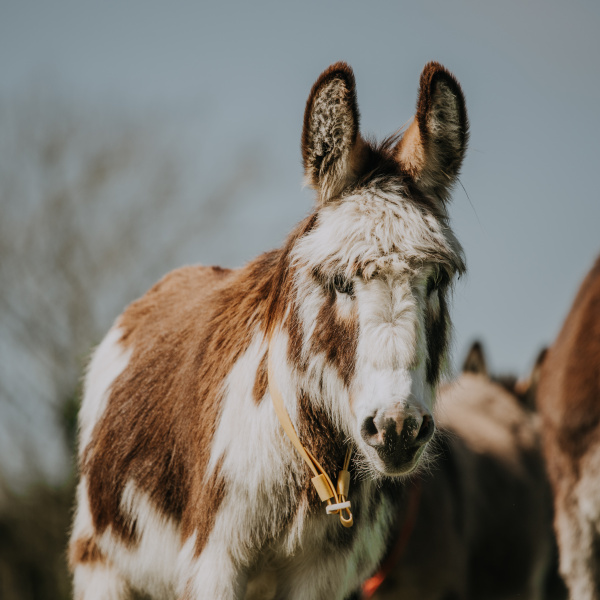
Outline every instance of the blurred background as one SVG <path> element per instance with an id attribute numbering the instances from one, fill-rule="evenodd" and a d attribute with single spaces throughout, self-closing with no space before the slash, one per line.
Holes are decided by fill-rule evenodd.
<path id="1" fill-rule="evenodd" d="M 281 243 L 291 227 L 311 209 L 312 193 L 301 186 L 300 136 L 305 99 L 317 75 L 332 62 L 344 59 L 355 68 L 363 132 L 382 138 L 405 124 L 413 114 L 420 71 L 427 60 L 438 60 L 455 73 L 465 90 L 471 123 L 471 143 L 451 209 L 453 226 L 466 251 L 469 273 L 458 283 L 454 297 L 454 363 L 459 364 L 473 338 L 484 340 L 493 372 L 526 375 L 541 347 L 553 341 L 579 284 L 600 249 L 597 180 L 600 152 L 600 4 L 592 0 L 547 0 L 378 2 L 188 2 L 59 0 L 40 2 L 0 0 L 0 599 L 67 598 L 70 590 L 63 559 L 72 500 L 74 431 L 81 374 L 90 351 L 120 311 L 165 272 L 188 262 L 237 266 Z"/>

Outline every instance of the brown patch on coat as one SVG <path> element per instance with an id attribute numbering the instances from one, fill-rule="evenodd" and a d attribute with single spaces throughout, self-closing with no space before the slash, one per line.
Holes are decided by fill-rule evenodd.
<path id="1" fill-rule="evenodd" d="M 268 386 L 267 354 L 266 352 L 261 360 L 257 371 L 253 388 L 253 397 L 257 405 L 260 404 L 266 393 Z"/>
<path id="2" fill-rule="evenodd" d="M 335 484 L 338 472 L 342 467 L 346 452 L 345 436 L 339 430 L 335 428 L 328 414 L 315 400 L 310 398 L 306 393 L 302 392 L 298 399 L 298 413 L 297 417 L 298 429 L 298 436 L 303 445 L 313 454 Z M 306 472 L 310 475 L 306 480 L 306 488 L 310 503 L 314 506 L 322 504 L 310 480 L 313 476 L 307 465 Z"/>
<path id="3" fill-rule="evenodd" d="M 186 528 L 184 522 L 184 538 L 190 536 L 194 530 L 197 534 L 195 544 L 195 555 L 199 556 L 207 543 L 209 535 L 214 526 L 217 513 L 226 492 L 226 483 L 224 478 L 221 473 L 223 457 L 221 457 L 213 472 L 207 478 L 203 478 L 201 487 L 196 487 L 194 491 L 195 493 L 191 500 L 192 505 L 190 508 L 192 513 Z"/>
<path id="4" fill-rule="evenodd" d="M 297 433 L 301 442 L 315 457 L 336 486 L 338 472 L 342 469 L 347 449 L 346 438 L 341 431 L 335 427 L 326 411 L 317 404 L 319 403 L 302 391 L 298 399 Z M 376 513 L 377 505 L 381 500 L 381 496 L 370 499 L 369 512 L 365 514 L 359 500 L 362 494 L 361 489 L 363 483 L 357 476 L 353 457 L 349 468 L 351 479 L 349 499 L 352 503 L 352 511 L 355 525 L 360 524 L 361 520 L 373 518 Z M 324 504 L 319 497 L 311 481 L 314 475 L 306 464 L 303 486 L 299 492 L 307 498 L 309 505 L 313 511 L 325 511 Z M 332 552 L 338 551 L 340 547 L 350 547 L 356 535 L 358 527 L 346 528 L 341 526 L 333 528 L 332 537 L 329 541 L 332 545 Z M 337 515 L 329 518 L 338 519 Z"/>
<path id="5" fill-rule="evenodd" d="M 341 316 L 336 306 L 336 294 L 332 290 L 327 295 L 319 313 L 311 339 L 311 354 L 324 352 L 328 363 L 334 366 L 345 385 L 349 386 L 356 364 L 356 354 L 358 342 L 358 324 L 357 311 L 354 306 L 349 316 Z"/>
<path id="6" fill-rule="evenodd" d="M 315 221 L 311 216 L 292 233 L 283 249 L 264 254 L 244 268 L 236 271 L 208 267 L 186 267 L 168 275 L 125 311 L 117 323 L 123 332 L 121 344 L 132 351 L 130 363 L 113 384 L 108 404 L 82 460 L 82 473 L 88 477 L 90 507 L 95 528 L 100 534 L 110 525 L 126 544 L 136 543 L 136 522 L 123 513 L 120 506 L 125 487 L 130 481 L 142 492 L 146 493 L 158 511 L 181 523 L 183 539 L 197 532 L 196 552 L 201 552 L 226 488 L 218 469 L 210 474 L 206 472 L 222 399 L 224 380 L 257 333 L 266 334 L 282 319 L 287 301 L 288 255 L 295 242 Z"/>
<path id="7" fill-rule="evenodd" d="M 600 444 L 600 378 L 598 374 L 600 367 L 600 258 L 585 279 L 556 341 L 549 349 L 541 370 L 537 403 L 543 418 L 545 436 L 548 440 L 548 446 L 569 457 L 574 471 L 578 472 L 580 459 L 591 448 Z M 550 457 L 550 467 L 555 461 Z"/>
<path id="8" fill-rule="evenodd" d="M 90 505 L 95 527 L 101 534 L 110 524 L 126 543 L 136 540 L 135 524 L 121 511 L 120 504 L 125 487 L 130 480 L 141 491 L 147 493 L 158 511 L 180 522 L 197 486 L 201 486 L 219 408 L 220 386 L 234 357 L 223 352 L 218 362 L 209 350 L 221 333 L 211 323 L 222 285 L 234 274 L 201 267 L 188 267 L 171 273 L 125 311 L 118 323 L 123 331 L 122 344 L 134 350 L 129 365 L 113 384 L 108 405 L 84 457 L 83 473 L 88 475 Z"/>
<path id="9" fill-rule="evenodd" d="M 304 326 L 300 319 L 297 299 L 293 299 L 290 304 L 286 327 L 288 335 L 288 357 L 290 361 L 301 373 L 305 373 L 308 366 L 306 356 L 313 356 L 324 352 L 327 363 L 335 368 L 345 385 L 349 386 L 356 364 L 356 354 L 358 342 L 358 323 L 357 310 L 355 305 L 343 314 L 338 305 L 338 299 L 334 287 L 326 276 L 319 274 L 313 274 L 322 287 L 323 295 L 322 305 L 316 318 L 310 340 L 304 340 Z"/>
<path id="10" fill-rule="evenodd" d="M 547 468 L 554 494 L 555 512 L 555 526 L 561 558 L 561 572 L 573 596 L 575 589 L 588 589 L 595 596 L 599 595 L 600 551 L 599 520 L 593 516 L 598 514 L 596 462 L 600 445 L 600 257 L 583 282 L 555 343 L 549 349 L 542 365 L 536 399 L 537 408 L 542 418 L 542 439 Z"/>
<path id="11" fill-rule="evenodd" d="M 87 564 L 104 561 L 104 557 L 95 542 L 93 538 L 81 538 L 76 540 L 70 544 L 69 553 L 69 566 L 72 571 L 78 564 Z"/>
<path id="12" fill-rule="evenodd" d="M 265 323 L 265 328 L 267 339 L 273 333 L 278 324 L 283 323 L 287 311 L 294 301 L 293 289 L 294 281 L 294 273 L 290 264 L 290 254 L 297 240 L 307 234 L 317 225 L 317 213 L 315 212 L 299 224 L 289 236 L 283 248 L 277 252 L 278 256 L 270 266 L 272 270 L 270 274 L 271 286 L 266 308 Z"/>
<path id="13" fill-rule="evenodd" d="M 288 342 L 288 357 L 291 363 L 298 369 L 300 373 L 304 373 L 307 368 L 306 362 L 302 359 L 303 337 L 303 327 L 299 315 L 298 307 L 295 298 L 291 300 L 289 314 L 287 322 Z"/>

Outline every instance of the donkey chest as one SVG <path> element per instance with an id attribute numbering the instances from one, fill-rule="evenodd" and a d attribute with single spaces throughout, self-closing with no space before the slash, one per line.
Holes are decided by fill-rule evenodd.
<path id="1" fill-rule="evenodd" d="M 275 598 L 324 597 L 343 600 L 359 588 L 362 582 L 375 571 L 385 552 L 390 530 L 396 511 L 394 500 L 379 493 L 370 498 L 355 498 L 355 523 L 352 528 L 344 529 L 336 517 L 318 513 L 306 518 L 305 523 L 292 525 L 291 531 L 262 553 L 249 574 L 246 596 L 248 600 Z"/>

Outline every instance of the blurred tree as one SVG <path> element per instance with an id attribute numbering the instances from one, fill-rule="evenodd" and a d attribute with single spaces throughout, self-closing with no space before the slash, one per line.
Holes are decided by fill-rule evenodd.
<path id="1" fill-rule="evenodd" d="M 202 189 L 212 190 L 192 202 L 183 187 L 185 181 L 200 188 L 200 178 L 190 179 L 183 153 L 169 139 L 164 124 L 149 120 L 74 110 L 63 102 L 44 94 L 19 102 L 0 103 L 0 413 L 0 596 L 3 600 L 58 599 L 70 596 L 64 557 L 74 480 L 70 461 L 75 441 L 80 376 L 87 355 L 120 310 L 176 263 L 178 248 L 192 237 L 215 228 L 215 221 L 232 209 L 238 190 L 257 177 L 254 158 L 243 152 L 218 182 L 211 173 Z"/>

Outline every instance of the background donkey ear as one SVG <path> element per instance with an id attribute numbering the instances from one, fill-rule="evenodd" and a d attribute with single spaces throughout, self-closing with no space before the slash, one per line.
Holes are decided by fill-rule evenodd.
<path id="1" fill-rule="evenodd" d="M 488 376 L 487 362 L 485 356 L 482 344 L 478 341 L 474 341 L 466 357 L 462 367 L 462 373 L 473 373 Z"/>
<path id="2" fill-rule="evenodd" d="M 339 193 L 356 178 L 354 165 L 358 153 L 357 149 L 361 144 L 359 133 L 359 114 L 357 105 L 354 74 L 350 66 L 343 62 L 338 62 L 322 73 L 313 86 L 307 101 L 302 134 L 302 152 L 306 182 L 317 190 L 323 203 Z"/>
<path id="3" fill-rule="evenodd" d="M 430 62 L 424 67 L 420 80 L 420 87 L 415 118 L 399 142 L 396 148 L 396 156 L 403 170 L 410 176 L 424 193 L 446 200 L 460 170 L 468 142 L 468 119 L 464 95 L 458 82 L 453 75 L 437 62 Z"/>

